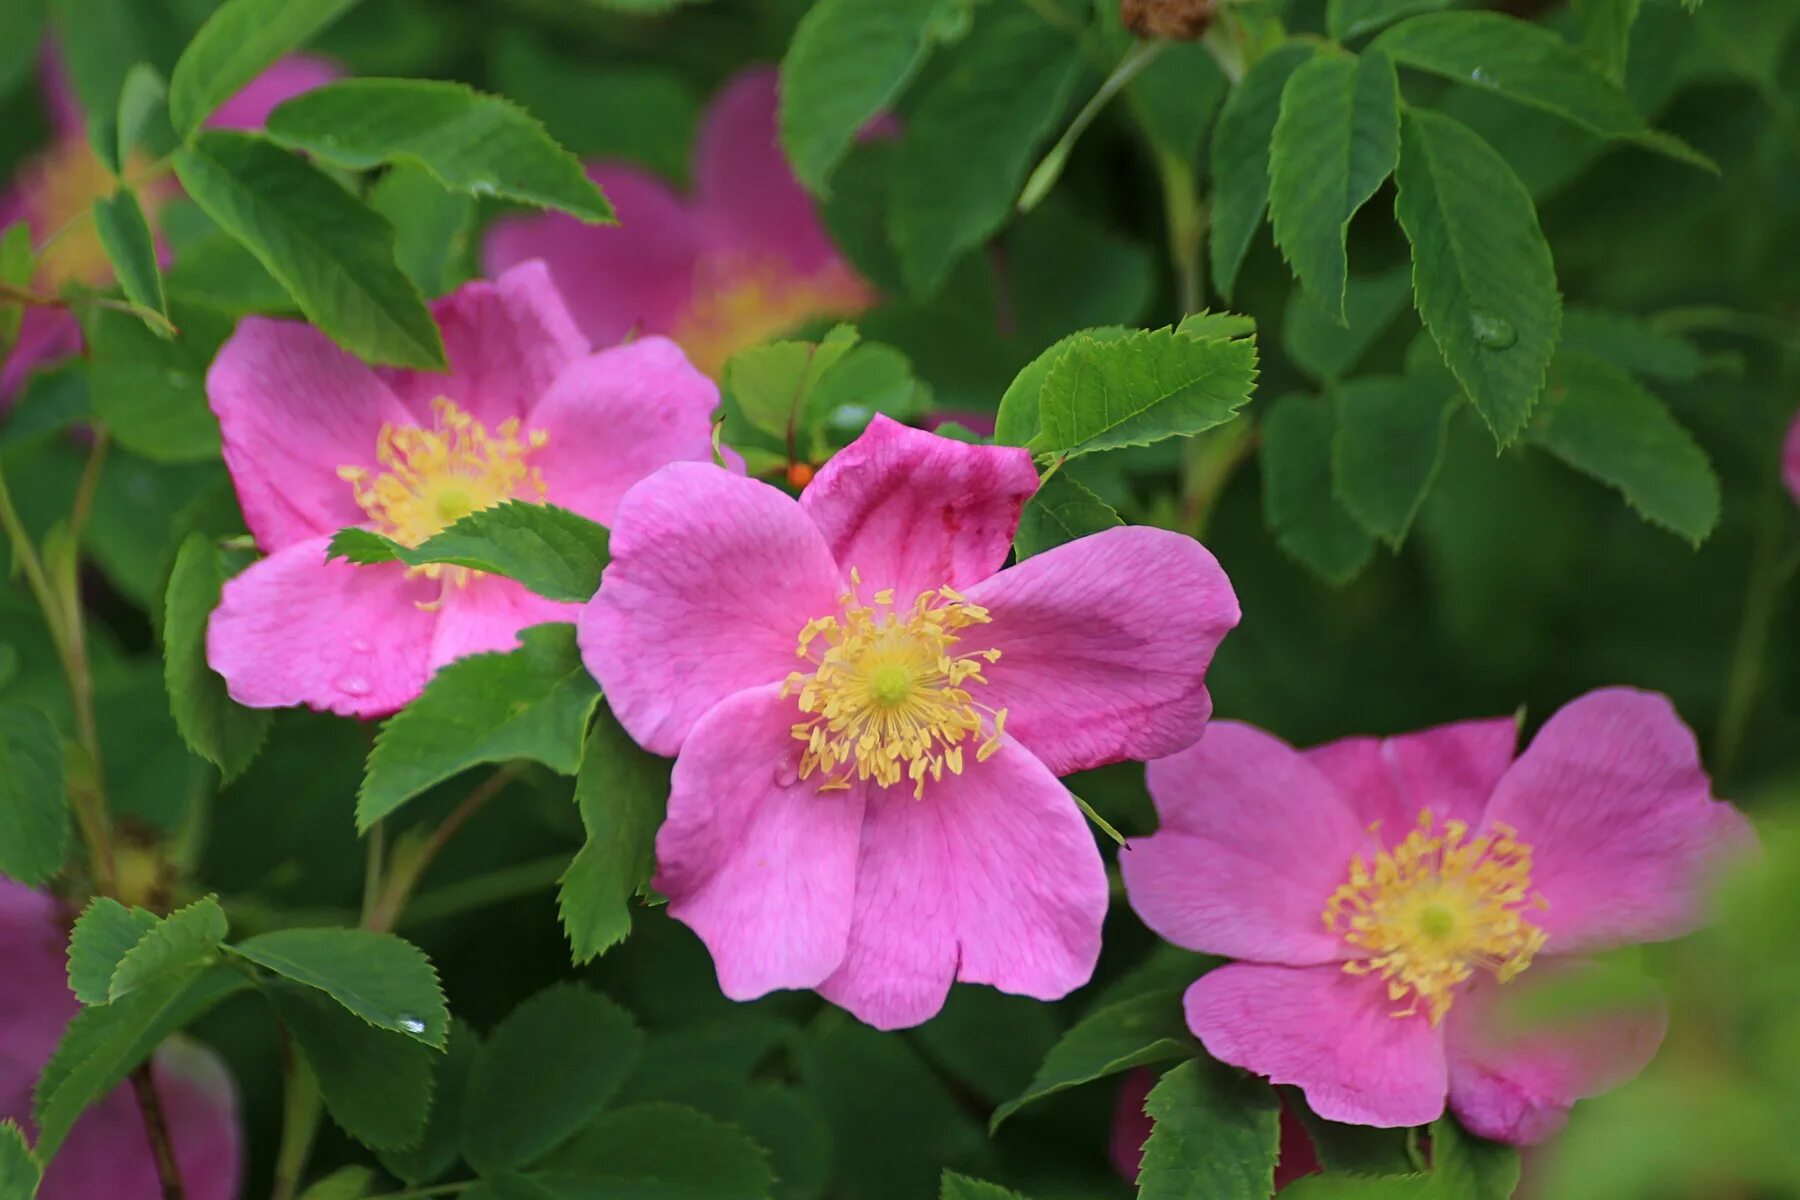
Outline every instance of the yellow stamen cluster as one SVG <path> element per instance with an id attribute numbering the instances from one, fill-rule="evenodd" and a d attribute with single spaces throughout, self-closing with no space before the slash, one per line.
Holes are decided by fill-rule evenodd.
<path id="1" fill-rule="evenodd" d="M 964 742 L 982 734 L 984 711 L 992 717 L 992 732 L 976 749 L 976 761 L 984 761 L 998 749 L 1006 713 L 975 705 L 968 686 L 987 683 L 982 669 L 1000 659 L 998 649 L 957 655 L 958 630 L 990 621 L 988 612 L 947 586 L 920 594 L 910 607 L 896 609 L 892 590 L 877 591 L 870 606 L 858 600 L 859 574 L 852 570 L 852 590 L 840 598 L 841 613 L 810 620 L 799 633 L 797 656 L 814 664 L 813 671 L 790 673 L 781 694 L 798 696 L 799 709 L 810 718 L 793 726 L 793 737 L 806 744 L 798 774 L 801 779 L 819 772 L 829 777 L 819 790 L 843 789 L 856 779 L 888 786 L 910 779 L 915 797 L 922 797 L 926 779 L 941 780 L 944 770 L 960 775 L 964 765 Z"/>
<path id="2" fill-rule="evenodd" d="M 518 418 L 508 418 L 491 431 L 445 396 L 433 401 L 434 427 L 382 425 L 377 438 L 376 458 L 386 470 L 376 475 L 358 466 L 339 467 L 338 476 L 351 484 L 357 502 L 370 517 L 376 530 L 405 546 L 416 546 L 464 516 L 513 499 L 542 500 L 546 488 L 538 470 L 526 463 L 529 455 L 548 441 L 542 430 L 523 431 Z M 466 569 L 431 563 L 409 571 L 464 584 L 470 573 Z"/>
<path id="3" fill-rule="evenodd" d="M 853 315 L 868 307 L 874 298 L 862 281 L 844 267 L 832 267 L 809 276 L 798 276 L 782 262 L 758 259 L 711 265 L 696 280 L 694 304 L 671 335 L 698 369 L 717 379 L 727 361 L 735 352 L 789 332 L 814 318 Z"/>
<path id="4" fill-rule="evenodd" d="M 1471 840 L 1466 822 L 1449 820 L 1437 831 L 1433 814 L 1427 808 L 1404 840 L 1366 864 L 1360 854 L 1352 858 L 1348 881 L 1331 895 L 1323 912 L 1324 925 L 1363 953 L 1343 966 L 1346 972 L 1386 979 L 1389 999 L 1409 1002 L 1393 1016 L 1413 1016 L 1423 1008 L 1435 1026 L 1451 1007 L 1455 990 L 1479 969 L 1491 972 L 1502 983 L 1524 971 L 1547 940 L 1547 934 L 1527 919 L 1527 911 L 1546 907 L 1531 889 L 1531 849 L 1503 825 Z"/>

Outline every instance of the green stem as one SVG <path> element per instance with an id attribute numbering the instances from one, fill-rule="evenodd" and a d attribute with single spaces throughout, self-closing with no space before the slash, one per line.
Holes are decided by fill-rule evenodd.
<path id="1" fill-rule="evenodd" d="M 1800 555 L 1780 556 L 1786 501 L 1778 484 L 1766 488 L 1755 531 L 1743 613 L 1725 685 L 1725 699 L 1714 739 L 1715 756 L 1714 775 L 1720 777 L 1728 776 L 1737 758 L 1763 685 L 1769 641 L 1781 591 L 1800 563 Z"/>
<path id="2" fill-rule="evenodd" d="M 316 1076 L 296 1050 L 285 1027 L 280 1027 L 279 1032 L 284 1079 L 283 1123 L 271 1191 L 271 1200 L 291 1200 L 298 1192 L 318 1129 L 321 1113 L 321 1098 Z"/>
<path id="3" fill-rule="evenodd" d="M 408 906 L 399 926 L 408 927 L 444 919 L 553 887 L 568 869 L 570 858 L 565 852 L 524 863 L 420 893 Z"/>
<path id="4" fill-rule="evenodd" d="M 1193 166 L 1173 152 L 1157 147 L 1155 153 L 1165 204 L 1168 250 L 1177 282 L 1179 302 L 1184 316 L 1199 311 L 1204 302 L 1204 279 L 1202 253 L 1207 225 L 1207 212 L 1198 195 Z"/>
<path id="5" fill-rule="evenodd" d="M 1227 424 L 1190 439 L 1184 452 L 1181 527 L 1198 539 L 1204 539 L 1217 501 L 1236 471 L 1254 450 L 1256 441 L 1251 423 L 1247 417 L 1240 416 Z"/>
<path id="6" fill-rule="evenodd" d="M 1048 194 L 1059 177 L 1076 142 L 1117 93 L 1159 57 L 1168 43 L 1160 41 L 1134 43 L 1079 112 L 1056 143 L 1035 168 L 1023 187 L 1017 206 L 1019 213 L 1028 213 Z"/>
<path id="7" fill-rule="evenodd" d="M 364 928 L 388 933 L 395 927 L 421 877 L 443 847 L 464 823 L 510 782 L 518 770 L 516 765 L 509 764 L 495 771 L 472 791 L 415 850 L 404 845 L 397 848 L 389 864 L 388 876 L 378 898 L 363 920 Z"/>

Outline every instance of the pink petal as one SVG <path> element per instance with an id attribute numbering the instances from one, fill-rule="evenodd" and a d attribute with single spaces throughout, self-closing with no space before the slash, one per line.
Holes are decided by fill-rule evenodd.
<path id="1" fill-rule="evenodd" d="M 1386 842 L 1396 841 L 1414 827 L 1422 810 L 1429 807 L 1439 820 L 1455 819 L 1477 826 L 1495 786 L 1513 761 L 1517 740 L 1517 724 L 1512 717 L 1452 723 L 1389 738 L 1351 737 L 1304 751 L 1307 759 L 1334 781 L 1367 826 L 1379 823 Z"/>
<path id="2" fill-rule="evenodd" d="M 1796 503 L 1800 505 L 1800 416 L 1797 417 L 1789 429 L 1784 444 L 1782 464 L 1782 477 Z"/>
<path id="3" fill-rule="evenodd" d="M 19 335 L 0 365 L 0 411 L 22 389 L 32 371 L 43 365 L 71 356 L 80 350 L 82 342 L 79 322 L 69 310 L 38 307 L 26 307 L 22 318 Z M 0 220 L 0 228 L 7 223 Z"/>
<path id="4" fill-rule="evenodd" d="M 698 231 L 682 200 L 655 177 L 630 166 L 592 163 L 587 171 L 612 203 L 620 221 L 617 227 L 589 225 L 565 214 L 537 214 L 504 218 L 493 225 L 482 249 L 486 271 L 493 274 L 530 259 L 542 259 L 548 266 L 580 329 L 595 347 L 611 346 L 633 334 L 667 334 L 676 329 L 692 300 Z"/>
<path id="5" fill-rule="evenodd" d="M 712 415 L 720 400 L 717 387 L 689 363 L 678 346 L 665 338 L 653 337 L 604 350 L 575 362 L 562 373 L 528 417 L 528 424 L 548 435 L 546 443 L 529 460 L 541 473 L 550 500 L 610 526 L 620 499 L 630 487 L 664 465 L 678 461 L 710 462 L 712 454 Z"/>
<path id="6" fill-rule="evenodd" d="M 1005 992 L 1055 1001 L 1089 980 L 1097 959 L 1108 896 L 1103 862 L 1085 820 L 1067 792 L 1030 753 L 1008 738 L 986 763 L 969 762 L 963 773 L 928 782 L 921 800 L 904 784 L 886 789 L 870 786 L 856 886 L 856 911 L 843 964 L 818 990 L 876 1028 L 893 1029 L 926 1021 L 941 1008 L 951 979 L 991 985 Z"/>
<path id="7" fill-rule="evenodd" d="M 178 1035 L 155 1054 L 153 1073 L 188 1200 L 236 1200 L 240 1192 L 243 1152 L 236 1089 L 220 1058 L 208 1048 Z M 140 1109 L 129 1085 L 123 1083 L 80 1117 L 45 1174 L 37 1200 L 93 1200 L 99 1196 L 133 1200 L 162 1195 Z"/>
<path id="8" fill-rule="evenodd" d="M 1184 1002 L 1189 1026 L 1215 1058 L 1302 1089 L 1313 1112 L 1328 1120 L 1385 1127 L 1422 1125 L 1444 1111 L 1447 1079 L 1443 1036 L 1423 1015 L 1395 1017 L 1380 980 L 1350 975 L 1335 966 L 1292 967 L 1237 962 L 1205 974 L 1188 989 Z"/>
<path id="9" fill-rule="evenodd" d="M 61 48 L 53 38 L 45 38 L 39 58 L 38 67 L 40 92 L 51 119 L 53 134 L 58 137 L 86 137 L 85 123 L 79 99 L 75 92 Z"/>
<path id="10" fill-rule="evenodd" d="M 214 111 L 205 123 L 209 128 L 259 130 L 264 126 L 273 109 L 288 99 L 336 80 L 344 73 L 335 63 L 313 56 L 298 54 L 280 59 Z"/>
<path id="11" fill-rule="evenodd" d="M 1144 1144 L 1154 1130 L 1154 1123 L 1144 1110 L 1145 1101 L 1158 1080 L 1157 1073 L 1147 1068 L 1138 1068 L 1127 1074 L 1117 1093 L 1109 1145 L 1109 1157 L 1117 1173 L 1129 1183 L 1136 1185 L 1141 1167 Z"/>
<path id="12" fill-rule="evenodd" d="M 432 672 L 454 659 L 485 652 L 510 652 L 518 647 L 517 632 L 529 626 L 550 622 L 574 622 L 580 611 L 580 605 L 550 600 L 536 594 L 515 581 L 498 576 L 476 575 L 465 584 L 444 587 L 430 646 L 427 669 Z"/>
<path id="13" fill-rule="evenodd" d="M 383 469 L 376 460 L 377 437 L 383 423 L 411 424 L 419 421 L 370 368 L 331 343 L 321 332 L 300 322 L 245 317 L 218 353 L 207 375 L 208 398 L 221 426 L 223 450 L 249 528 L 265 551 L 274 551 L 367 520 L 350 485 L 336 473 L 341 466 L 357 466 L 377 473 Z"/>
<path id="14" fill-rule="evenodd" d="M 1458 996 L 1445 1024 L 1450 1083 L 1449 1104 L 1466 1128 L 1481 1137 L 1519 1145 L 1543 1142 L 1561 1129 L 1575 1100 L 1598 1095 L 1634 1078 L 1653 1058 L 1666 1030 L 1667 1010 L 1660 1001 L 1647 1000 L 1635 1006 L 1584 1012 L 1550 1026 L 1521 1024 L 1516 1006 L 1537 986 L 1561 981 L 1592 966 L 1579 960 L 1551 959 L 1534 965 L 1524 976 L 1504 986 L 1483 981 Z"/>
<path id="15" fill-rule="evenodd" d="M 1203 679 L 1217 645 L 1238 620 L 1238 605 L 1227 578 L 1211 554 L 1194 539 L 1163 530 L 1132 525 L 1085 537 L 1031 558 L 967 590 L 970 600 L 989 609 L 993 623 L 966 631 L 967 646 L 993 646 L 1002 656 L 985 674 L 991 682 L 977 697 L 983 704 L 1008 710 L 1006 729 L 1061 775 L 1124 759 L 1146 759 L 1174 753 L 1199 739 L 1212 707 Z"/>
<path id="16" fill-rule="evenodd" d="M 793 500 L 774 488 L 709 464 L 675 464 L 661 469 L 625 494 L 612 524 L 609 561 L 598 593 L 579 617 L 579 638 L 584 660 L 602 686 L 613 712 L 638 743 L 657 754 L 674 755 L 706 710 L 737 691 L 783 680 L 797 666 L 798 634 L 808 620 L 836 611 L 842 585 L 822 537 Z"/>
<path id="17" fill-rule="evenodd" d="M 65 949 L 67 938 L 64 914 L 53 897 L 0 876 L 0 998 L 0 1098 L 18 1091 L 28 1096 L 38 1071 L 50 1056 L 78 1005 L 67 983 Z"/>
<path id="18" fill-rule="evenodd" d="M 1721 859 L 1755 840 L 1746 821 L 1732 806 L 1713 800 L 1694 736 L 1664 696 L 1625 687 L 1588 692 L 1554 714 L 1498 785 L 1486 812 L 1489 825 L 1509 825 L 1533 851 L 1531 883 L 1549 906 L 1532 919 L 1548 933 L 1551 953 L 1567 954 L 1678 936 L 1694 928 L 1702 918 L 1703 893 Z"/>
<path id="19" fill-rule="evenodd" d="M 669 913 L 692 928 L 712 952 L 721 990 L 732 999 L 747 1000 L 778 989 L 819 985 L 843 960 L 851 916 L 864 799 L 860 790 L 819 792 L 816 780 L 798 781 L 796 771 L 801 745 L 792 736 L 796 705 L 772 686 L 736 693 L 710 710 L 694 727 L 674 767 L 667 817 L 658 834 L 656 888 L 670 898 Z"/>
<path id="20" fill-rule="evenodd" d="M 226 583 L 208 627 L 207 650 L 210 666 L 226 679 L 231 698 L 249 707 L 307 706 L 348 716 L 369 717 L 390 714 L 418 695 L 429 673 L 428 658 L 438 614 L 418 607 L 437 598 L 442 585 L 423 577 L 407 579 L 401 565 L 358 566 L 340 559 L 326 562 L 327 538 L 320 537 L 280 549 Z"/>
<path id="21" fill-rule="evenodd" d="M 590 349 L 542 262 L 530 261 L 513 267 L 492 281 L 471 281 L 433 304 L 433 313 L 442 333 L 450 365 L 448 374 L 404 369 L 384 369 L 382 373 L 397 393 L 418 413 L 429 414 L 432 400 L 445 396 L 491 428 L 509 417 L 523 418 L 562 372 Z"/>
<path id="22" fill-rule="evenodd" d="M 1118 857 L 1130 904 L 1148 926 L 1163 938 L 1190 949 L 1257 961 L 1307 965 L 1348 958 L 1346 943 L 1322 923 L 1326 900 L 1346 878 L 1350 858 L 1363 844 L 1363 827 L 1352 809 L 1329 780 L 1286 743 L 1248 725 L 1223 721 L 1211 724 L 1201 741 L 1178 754 L 1149 762 L 1146 782 L 1159 812 L 1160 830 L 1150 837 L 1133 839 Z"/>
<path id="23" fill-rule="evenodd" d="M 854 566 L 871 591 L 891 587 L 903 607 L 922 591 L 944 585 L 965 589 L 996 572 L 1005 563 L 1023 506 L 1037 488 L 1037 477 L 1028 452 L 1021 448 L 976 446 L 912 429 L 878 413 L 861 436 L 829 460 L 803 492 L 800 504 L 823 532 L 836 560 L 846 573 Z"/>
<path id="24" fill-rule="evenodd" d="M 697 205 L 708 252 L 725 258 L 772 259 L 786 265 L 794 275 L 807 276 L 836 266 L 841 262 L 817 214 L 815 202 L 794 177 L 777 140 L 777 71 L 767 66 L 744 70 L 718 91 L 698 133 L 695 163 Z"/>

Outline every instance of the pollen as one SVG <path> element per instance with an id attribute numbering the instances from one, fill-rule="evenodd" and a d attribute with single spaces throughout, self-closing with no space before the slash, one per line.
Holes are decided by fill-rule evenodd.
<path id="1" fill-rule="evenodd" d="M 825 776 L 820 791 L 848 788 L 852 782 L 872 780 L 885 787 L 909 780 L 916 798 L 922 798 L 926 782 L 964 771 L 966 744 L 976 743 L 974 758 L 983 762 L 998 749 L 1007 712 L 976 704 L 971 689 L 988 683 L 982 671 L 1001 657 L 997 649 L 958 654 L 959 631 L 990 621 L 989 613 L 946 586 L 922 593 L 910 606 L 897 607 L 891 590 L 878 591 L 867 605 L 857 598 L 860 576 L 852 570 L 852 589 L 839 598 L 840 612 L 809 621 L 799 633 L 797 653 L 813 670 L 790 673 L 781 694 L 796 697 L 805 720 L 793 725 L 793 737 L 805 744 L 798 777 Z"/>
<path id="2" fill-rule="evenodd" d="M 548 441 L 543 430 L 524 431 L 518 418 L 508 418 L 491 431 L 446 397 L 433 401 L 433 427 L 382 425 L 377 437 L 376 458 L 384 469 L 377 474 L 358 466 L 339 467 L 337 475 L 351 485 L 357 502 L 369 516 L 375 530 L 402 544 L 413 548 L 464 516 L 513 499 L 542 500 L 546 488 L 538 470 L 526 460 Z M 429 563 L 408 572 L 464 585 L 471 573 L 465 568 Z"/>
<path id="3" fill-rule="evenodd" d="M 1385 981 L 1389 1000 L 1404 1004 L 1391 1015 L 1406 1018 L 1424 1011 L 1435 1026 L 1451 1008 L 1457 989 L 1480 970 L 1504 983 L 1526 969 L 1548 937 L 1529 917 L 1546 906 L 1531 887 L 1531 849 L 1503 825 L 1472 839 L 1465 822 L 1449 820 L 1440 827 L 1428 808 L 1404 840 L 1366 863 L 1361 855 L 1352 857 L 1348 880 L 1330 896 L 1323 913 L 1323 923 L 1359 953 L 1343 969 L 1354 975 L 1374 975 Z"/>

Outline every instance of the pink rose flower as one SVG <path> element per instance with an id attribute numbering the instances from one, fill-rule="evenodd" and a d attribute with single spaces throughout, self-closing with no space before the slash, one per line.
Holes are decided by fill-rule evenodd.
<path id="1" fill-rule="evenodd" d="M 69 926 L 55 899 L 0 878 L 0 1024 L 0 1118 L 12 1118 L 34 1136 L 30 1099 L 36 1078 L 68 1023 L 80 1007 L 68 987 L 64 951 Z M 178 1036 L 155 1053 L 152 1070 L 189 1200 L 233 1200 L 239 1193 L 243 1159 L 236 1090 L 222 1062 L 209 1048 Z M 122 1084 L 82 1114 L 46 1172 L 37 1200 L 92 1200 L 97 1196 L 128 1200 L 162 1194 L 141 1113 L 129 1084 Z"/>
<path id="2" fill-rule="evenodd" d="M 1154 1130 L 1154 1121 L 1143 1108 L 1158 1079 L 1157 1073 L 1147 1068 L 1139 1068 L 1127 1074 L 1118 1091 L 1109 1146 L 1109 1156 L 1116 1171 L 1129 1183 L 1137 1185 L 1145 1144 Z M 1284 1103 L 1279 1114 L 1278 1157 L 1273 1176 L 1274 1191 L 1278 1192 L 1299 1178 L 1320 1172 L 1322 1168 L 1313 1141 L 1302 1123 Z"/>
<path id="3" fill-rule="evenodd" d="M 811 988 L 881 1029 L 918 1024 L 940 1009 L 953 978 L 1051 1000 L 1088 980 L 1098 951 L 1108 885 L 1093 834 L 1057 776 L 1115 761 L 1173 752 L 1197 739 L 1212 708 L 1203 677 L 1216 646 L 1238 619 L 1238 603 L 1218 562 L 1194 540 L 1162 530 L 1128 526 L 1081 539 L 1001 571 L 1037 473 L 1023 448 L 966 445 L 877 417 L 862 436 L 827 463 L 797 501 L 771 486 L 708 465 L 671 465 L 631 489 L 612 524 L 611 564 L 579 623 L 581 650 L 623 726 L 649 751 L 676 756 L 667 820 L 658 834 L 656 886 L 710 949 L 724 994 L 741 1001 L 780 988 Z"/>
<path id="4" fill-rule="evenodd" d="M 1148 766 L 1162 828 L 1119 855 L 1131 904 L 1154 931 L 1175 944 L 1243 960 L 1202 976 L 1185 994 L 1188 1025 L 1216 1058 L 1303 1089 L 1314 1112 L 1329 1120 L 1381 1126 L 1424 1125 L 1449 1108 L 1477 1136 L 1518 1144 L 1539 1142 L 1559 1129 L 1575 1099 L 1600 1093 L 1634 1076 L 1655 1053 L 1666 1023 L 1660 1005 L 1587 1015 L 1562 1025 L 1522 1024 L 1512 1002 L 1531 987 L 1584 970 L 1583 954 L 1676 936 L 1696 927 L 1709 870 L 1754 838 L 1740 813 L 1712 797 L 1693 736 L 1663 696 L 1615 687 L 1586 694 L 1556 712 L 1516 761 L 1511 718 L 1458 723 L 1389 739 L 1352 738 L 1302 752 L 1246 724 L 1215 722 L 1199 745 Z"/>
<path id="5" fill-rule="evenodd" d="M 819 317 L 852 317 L 872 305 L 876 295 L 833 247 L 812 199 L 794 178 L 776 142 L 777 74 L 761 67 L 741 73 L 721 90 L 705 117 L 698 136 L 692 197 L 680 197 L 654 176 L 631 165 L 591 162 L 588 173 L 612 201 L 621 222 L 617 228 L 587 225 L 561 213 L 510 217 L 496 222 L 483 247 L 489 273 L 534 257 L 548 262 L 583 331 L 597 345 L 611 345 L 632 332 L 665 334 L 681 345 L 699 368 L 716 377 L 731 354 Z"/>
<path id="6" fill-rule="evenodd" d="M 709 459 L 717 389 L 666 339 L 653 337 L 592 354 L 541 263 L 527 263 L 490 282 L 472 282 L 433 305 L 451 362 L 449 374 L 368 367 L 306 324 L 253 317 L 242 320 L 208 372 L 207 393 L 221 425 L 224 454 L 249 528 L 267 557 L 227 583 L 208 629 L 208 658 L 238 702 L 255 707 L 304 705 L 363 718 L 391 713 L 415 697 L 436 668 L 465 654 L 512 648 L 518 629 L 544 621 L 573 620 L 578 606 L 543 599 L 513 581 L 453 567 L 359 566 L 327 558 L 327 545 L 338 528 L 361 524 L 413 546 L 465 514 L 509 500 L 548 501 L 607 524 L 628 487 L 670 461 Z"/>
<path id="7" fill-rule="evenodd" d="M 1783 450 L 1782 473 L 1783 479 L 1796 504 L 1800 504 L 1800 415 L 1797 415 L 1786 436 Z"/>
<path id="8" fill-rule="evenodd" d="M 114 178 L 92 149 L 80 109 L 58 53 L 52 48 L 44 53 L 39 67 L 43 99 L 51 118 L 52 138 L 48 145 L 21 168 L 0 201 L 0 230 L 24 219 L 42 253 L 32 288 L 39 293 L 54 296 L 71 282 L 99 288 L 112 283 L 113 271 L 92 221 L 80 219 L 97 199 L 112 194 Z M 341 72 L 331 63 L 304 55 L 281 60 L 222 105 L 206 124 L 219 128 L 259 128 L 277 103 L 336 78 Z M 44 363 L 76 353 L 82 343 L 77 318 L 65 309 L 29 307 L 25 311 L 18 341 L 0 369 L 0 405 L 12 397 L 31 370 Z M 139 200 L 154 229 L 160 206 L 178 190 L 167 176 L 139 189 Z M 140 151 L 125 168 L 127 175 L 148 164 Z M 43 241 L 67 226 L 67 231 L 46 249 Z"/>

